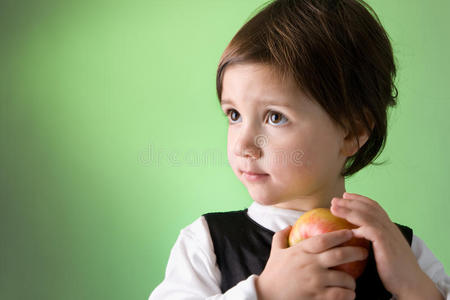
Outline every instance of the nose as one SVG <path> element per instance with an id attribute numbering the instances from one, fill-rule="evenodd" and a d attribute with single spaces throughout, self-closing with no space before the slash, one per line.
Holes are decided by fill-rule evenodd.
<path id="1" fill-rule="evenodd" d="M 267 143 L 267 136 L 258 133 L 250 128 L 242 128 L 239 133 L 235 140 L 234 151 L 234 155 L 255 160 L 260 158 L 262 155 L 262 149 Z"/>

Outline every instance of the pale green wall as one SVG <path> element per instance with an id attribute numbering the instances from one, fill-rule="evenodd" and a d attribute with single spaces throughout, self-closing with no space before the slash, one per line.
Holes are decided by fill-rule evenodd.
<path id="1" fill-rule="evenodd" d="M 162 279 L 170 250 L 180 230 L 205 212 L 241 209 L 249 205 L 251 198 L 226 163 L 226 121 L 219 108 L 215 92 L 215 71 L 222 51 L 253 10 L 264 2 L 259 0 L 113 1 L 86 0 L 72 1 L 27 1 L 9 0 L 0 3 L 0 206 L 0 299 L 145 299 Z M 384 166 L 367 168 L 348 183 L 347 191 L 364 194 L 376 200 L 386 209 L 393 220 L 412 227 L 450 271 L 449 219 L 450 203 L 449 188 L 450 153 L 448 113 L 450 109 L 448 92 L 450 43 L 448 37 L 450 2 L 446 0 L 371 0 L 392 38 L 399 65 L 399 106 L 392 111 L 387 146 L 381 158 L 390 160 Z M 195 157 L 210 158 L 210 162 L 195 162 Z"/>

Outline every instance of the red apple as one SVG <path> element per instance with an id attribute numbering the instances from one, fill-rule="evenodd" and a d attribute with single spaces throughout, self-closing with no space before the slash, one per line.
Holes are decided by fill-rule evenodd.
<path id="1" fill-rule="evenodd" d="M 289 240 L 289 246 L 296 244 L 303 240 L 313 236 L 333 231 L 344 229 L 353 229 L 359 227 L 343 219 L 336 216 L 331 213 L 330 209 L 326 208 L 316 208 L 304 213 L 296 222 L 290 231 Z M 331 268 L 331 269 L 340 270 L 346 272 L 356 279 L 363 273 L 367 262 L 367 259 L 360 261 L 356 261 L 339 265 Z M 370 243 L 367 239 L 354 237 L 339 246 L 357 246 L 366 248 L 368 251 L 370 248 Z"/>

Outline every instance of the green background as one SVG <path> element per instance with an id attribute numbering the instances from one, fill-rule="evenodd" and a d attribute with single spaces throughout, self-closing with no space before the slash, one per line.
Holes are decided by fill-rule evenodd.
<path id="1" fill-rule="evenodd" d="M 234 175 L 227 162 L 226 153 L 227 120 L 220 110 L 215 92 L 215 75 L 219 58 L 229 41 L 256 8 L 265 2 L 260 0 L 132 1 L 27 1 L 9 0 L 0 3 L 0 236 L 0 299 L 146 299 L 163 277 L 170 250 L 180 230 L 205 212 L 242 209 L 252 202 L 245 188 Z M 449 271 L 450 263 L 449 221 L 450 201 L 448 190 L 450 162 L 449 124 L 450 98 L 447 91 L 450 66 L 450 45 L 448 37 L 450 2 L 446 0 L 423 1 L 419 0 L 368 0 L 379 15 L 392 40 L 398 64 L 399 105 L 390 113 L 389 133 L 386 148 L 378 161 L 389 160 L 385 165 L 365 168 L 347 183 L 347 191 L 365 195 L 379 202 L 388 212 L 393 221 L 411 226 Z"/>

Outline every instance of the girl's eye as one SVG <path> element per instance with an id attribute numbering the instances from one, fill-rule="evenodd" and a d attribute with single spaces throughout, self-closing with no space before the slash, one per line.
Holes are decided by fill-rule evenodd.
<path id="1" fill-rule="evenodd" d="M 282 114 L 278 112 L 274 111 L 270 111 L 269 114 L 269 121 L 271 121 L 274 125 L 278 125 L 285 124 L 288 119 Z M 279 121 L 284 119 L 286 121 L 283 123 L 280 122 L 282 121 Z"/>
<path id="2" fill-rule="evenodd" d="M 275 111 L 269 111 L 268 117 L 269 121 L 271 124 L 276 126 L 280 125 L 285 124 L 288 120 L 283 114 Z M 230 122 L 231 124 L 235 123 L 239 120 L 240 116 L 239 112 L 233 109 L 228 109 L 226 112 L 226 116 L 230 116 Z"/>
<path id="3" fill-rule="evenodd" d="M 228 109 L 226 112 L 226 116 L 230 116 L 230 118 L 232 122 L 229 123 L 233 123 L 236 121 L 233 119 L 237 119 L 239 117 L 239 113 L 236 110 L 232 109 Z"/>

